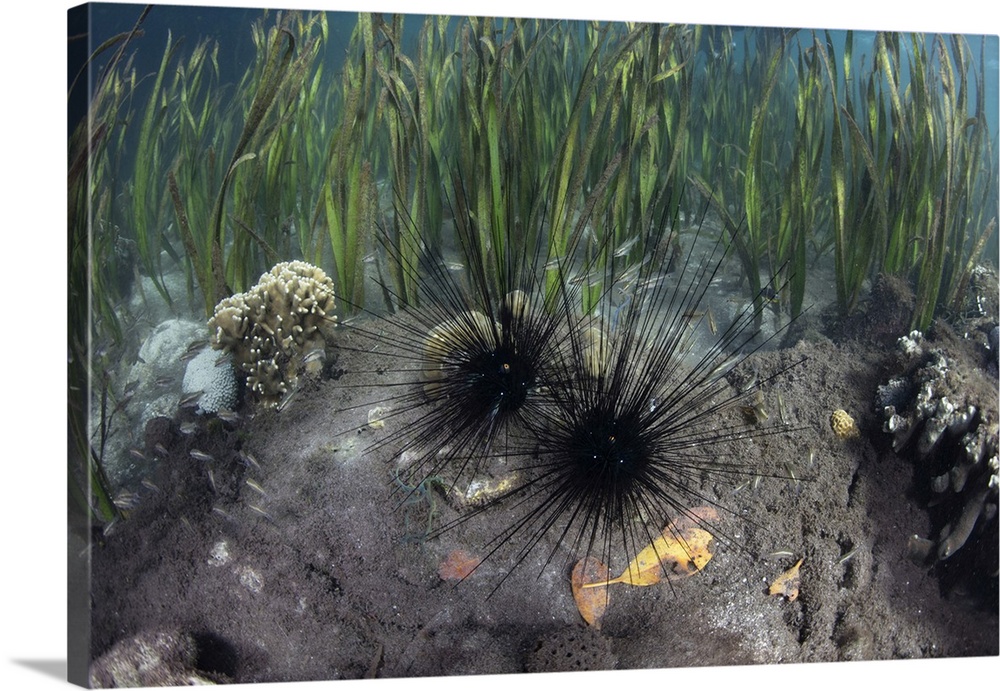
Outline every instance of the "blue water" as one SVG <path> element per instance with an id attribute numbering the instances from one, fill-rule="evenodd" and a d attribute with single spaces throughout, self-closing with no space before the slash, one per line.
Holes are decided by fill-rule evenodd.
<path id="1" fill-rule="evenodd" d="M 181 41 L 180 54 L 184 55 L 204 37 L 219 41 L 219 85 L 236 84 L 256 56 L 249 27 L 266 13 L 259 9 L 217 8 L 162 5 L 153 7 L 142 27 L 143 35 L 132 43 L 137 74 L 141 77 L 156 74 L 169 34 L 174 43 Z M 1000 129 L 1000 106 L 998 60 L 1000 49 L 997 35 L 966 35 L 977 70 L 981 52 L 985 63 L 985 112 L 991 140 L 995 143 Z M 131 29 L 142 11 L 142 5 L 95 4 L 90 5 L 90 48 L 92 49 L 108 38 Z M 327 12 L 330 38 L 325 55 L 326 78 L 338 85 L 343 58 L 356 21 L 355 13 Z M 751 58 L 758 38 L 777 29 L 734 28 L 731 33 L 733 55 L 737 61 Z M 869 31 L 857 31 L 853 35 L 855 69 L 871 64 L 875 34 Z M 416 56 L 416 38 L 425 17 L 418 15 L 407 15 L 404 24 L 404 53 Z M 833 30 L 830 34 L 839 61 L 847 34 L 844 30 Z M 908 37 L 902 38 L 901 83 L 907 84 Z M 812 45 L 813 30 L 801 30 L 791 39 L 803 47 Z M 724 34 L 720 27 L 709 27 L 704 31 L 717 39 Z M 98 68 L 106 64 L 114 51 L 108 51 L 95 62 Z M 83 112 L 77 108 L 71 113 L 70 129 Z M 799 49 L 793 45 L 786 52 L 787 59 L 793 60 Z M 703 50 L 699 57 L 702 62 L 714 59 L 709 51 Z M 136 103 L 143 103 L 143 84 L 136 92 Z M 975 86 L 973 82 L 969 100 L 971 108 L 975 102 Z M 925 44 L 933 51 L 934 45 L 929 36 Z M 744 45 L 748 46 L 751 55 L 745 55 Z M 820 39 L 824 38 L 823 32 L 816 32 Z"/>
<path id="2" fill-rule="evenodd" d="M 140 74 L 156 72 L 169 31 L 174 40 L 183 39 L 193 46 L 201 38 L 214 38 L 220 42 L 220 83 L 237 82 L 253 59 L 255 52 L 249 27 L 266 13 L 260 9 L 220 8 L 189 6 L 155 5 L 143 24 L 144 35 L 137 43 L 136 64 Z M 996 134 L 999 128 L 1000 96 L 997 91 L 1000 80 L 1000 49 L 997 35 L 967 35 L 977 66 L 982 41 L 985 49 L 985 87 L 987 120 L 991 133 Z M 144 6 L 95 3 L 91 6 L 91 46 L 95 47 L 114 35 L 131 30 Z M 354 26 L 356 14 L 346 12 L 327 12 L 332 46 L 346 46 Z M 857 63 L 864 58 L 870 63 L 875 35 L 872 31 L 856 31 L 854 35 L 854 52 Z M 405 22 L 404 42 L 408 51 L 416 44 L 416 35 L 425 18 L 420 15 L 408 15 Z M 733 32 L 736 59 L 744 59 L 742 34 L 748 29 L 736 27 Z M 830 32 L 838 53 L 843 50 L 847 32 L 839 29 Z M 801 30 L 795 38 L 804 47 L 812 42 L 812 30 Z M 344 51 L 334 50 L 329 53 L 334 71 L 338 68 Z M 903 84 L 909 79 L 903 59 Z M 758 32 L 767 30 L 749 29 Z"/>

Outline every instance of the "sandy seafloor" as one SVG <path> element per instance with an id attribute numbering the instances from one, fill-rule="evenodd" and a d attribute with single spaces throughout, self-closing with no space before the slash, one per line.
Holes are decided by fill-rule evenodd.
<path id="1" fill-rule="evenodd" d="M 146 429 L 147 451 L 161 443 L 170 453 L 150 478 L 155 487 L 125 521 L 94 541 L 92 556 L 92 653 L 98 678 L 107 682 L 110 664 L 128 664 L 140 647 L 157 649 L 161 664 L 144 683 L 177 680 L 178 669 L 209 680 L 247 682 L 845 661 L 998 655 L 995 549 L 992 575 L 918 564 L 907 553 L 911 535 L 934 538 L 941 524 L 929 510 L 913 455 L 894 453 L 873 400 L 876 387 L 905 369 L 894 341 L 905 332 L 905 304 L 888 304 L 884 294 L 865 316 L 836 326 L 836 339 L 822 334 L 833 327 L 822 315 L 807 315 L 783 349 L 756 354 L 737 376 L 765 375 L 806 358 L 763 388 L 771 426 L 776 424 L 779 391 L 793 430 L 729 443 L 716 451 L 725 459 L 776 474 L 734 494 L 741 479 L 708 477 L 701 491 L 725 508 L 717 527 L 731 539 L 716 541 L 714 558 L 694 577 L 645 587 L 614 585 L 600 631 L 585 625 L 571 595 L 569 571 L 582 555 L 560 546 L 546 566 L 552 534 L 511 572 L 520 541 L 506 545 L 458 585 L 439 576 L 439 565 L 456 549 L 480 556 L 517 510 L 498 505 L 429 540 L 415 539 L 428 506 L 392 509 L 394 453 L 376 441 L 404 427 L 420 409 L 389 417 L 383 430 L 368 427 L 368 411 L 386 397 L 394 376 L 378 348 L 350 329 L 341 330 L 340 378 L 308 383 L 282 412 L 250 409 L 238 424 L 205 423 L 191 436 L 177 433 L 181 418 L 157 420 Z M 963 371 L 962 384 L 996 410 L 996 370 L 981 342 L 940 326 L 927 335 Z M 794 601 L 768 594 L 768 584 L 802 558 L 800 593 Z M 854 414 L 862 435 L 842 440 L 829 428 L 830 413 L 839 407 Z M 997 531 L 995 514 L 966 544 L 965 550 L 988 553 Z M 455 510 L 435 494 L 439 523 L 455 517 Z M 711 424 L 740 425 L 743 412 L 734 408 Z M 193 447 L 213 454 L 211 480 L 205 463 L 189 457 Z M 399 325 L 391 319 L 377 325 L 389 335 Z M 254 456 L 260 468 L 241 461 L 240 452 Z M 788 479 L 788 463 L 800 480 Z"/>

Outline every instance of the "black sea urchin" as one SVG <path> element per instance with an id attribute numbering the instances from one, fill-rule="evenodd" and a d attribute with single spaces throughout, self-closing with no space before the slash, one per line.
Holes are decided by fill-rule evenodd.
<path id="1" fill-rule="evenodd" d="M 513 228 L 507 228 L 484 244 L 488 235 L 472 218 L 464 204 L 461 183 L 456 183 L 455 225 L 456 253 L 448 258 L 439 250 L 426 248 L 414 232 L 393 242 L 383 233 L 383 247 L 405 281 L 412 285 L 411 295 L 405 298 L 393 286 L 383 285 L 383 291 L 399 303 L 400 313 L 393 321 L 402 330 L 391 337 L 371 326 L 359 327 L 388 350 L 390 364 L 384 369 L 395 378 L 395 394 L 379 399 L 379 406 L 389 410 L 384 420 L 398 422 L 370 448 L 390 449 L 401 461 L 400 478 L 404 486 L 416 486 L 428 478 L 442 475 L 449 486 L 475 477 L 486 458 L 507 456 L 510 437 L 540 415 L 541 395 L 552 373 L 561 321 L 552 315 L 558 311 L 539 297 L 536 267 L 543 263 L 540 242 L 529 242 Z"/>

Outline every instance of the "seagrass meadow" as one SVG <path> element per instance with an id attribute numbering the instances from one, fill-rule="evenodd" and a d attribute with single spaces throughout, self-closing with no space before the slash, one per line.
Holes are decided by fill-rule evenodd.
<path id="1" fill-rule="evenodd" d="M 998 37 L 986 35 L 321 11 L 93 4 L 69 10 L 68 177 L 70 680 L 85 686 L 116 687 L 985 656 L 998 656 L 998 172 Z"/>

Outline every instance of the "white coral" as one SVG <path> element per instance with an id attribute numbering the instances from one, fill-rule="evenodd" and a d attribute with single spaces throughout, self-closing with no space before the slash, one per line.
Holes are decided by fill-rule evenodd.
<path id="1" fill-rule="evenodd" d="M 325 350 L 336 321 L 333 282 L 321 269 L 303 261 L 281 262 L 262 276 L 256 285 L 247 291 L 222 300 L 209 323 L 213 347 L 233 354 L 236 364 L 247 376 L 248 385 L 266 404 L 277 405 L 283 395 L 296 387 L 301 374 L 314 371 L 321 360 L 312 355 L 316 350 Z"/>
<path id="2" fill-rule="evenodd" d="M 211 349 L 206 348 L 188 362 L 183 378 L 182 391 L 187 394 L 202 391 L 198 406 L 198 412 L 216 413 L 220 410 L 235 408 L 238 396 L 238 386 L 231 362 L 217 363 L 219 355 Z"/>

